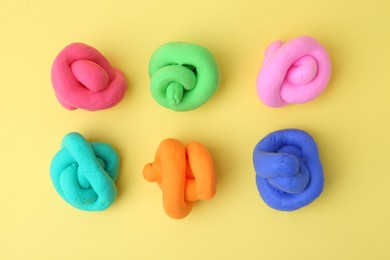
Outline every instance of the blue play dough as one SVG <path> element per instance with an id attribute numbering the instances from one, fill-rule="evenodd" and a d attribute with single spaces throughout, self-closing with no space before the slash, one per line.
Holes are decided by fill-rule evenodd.
<path id="1" fill-rule="evenodd" d="M 115 150 L 110 145 L 96 142 L 90 143 L 82 136 L 78 133 L 69 133 L 63 139 L 61 149 L 53 158 L 50 168 L 50 174 L 54 187 L 63 199 L 76 208 L 88 211 L 99 211 L 107 209 L 115 200 L 117 195 L 117 190 L 114 183 L 118 176 L 120 161 L 119 157 Z"/>
<path id="2" fill-rule="evenodd" d="M 259 142 L 254 149 L 253 158 L 254 167 L 256 172 L 256 181 L 258 190 L 263 200 L 272 208 L 283 211 L 291 211 L 296 210 L 307 205 L 317 198 L 322 192 L 324 184 L 323 170 L 318 151 L 317 146 L 313 138 L 307 133 L 301 130 L 293 129 L 287 129 L 270 133 Z"/>

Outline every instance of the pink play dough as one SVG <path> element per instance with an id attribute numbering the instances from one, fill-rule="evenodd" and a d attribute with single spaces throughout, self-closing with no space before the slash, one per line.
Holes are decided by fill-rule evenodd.
<path id="1" fill-rule="evenodd" d="M 58 101 L 66 108 L 72 110 L 79 108 L 92 111 L 109 108 L 112 107 L 121 101 L 127 88 L 127 83 L 122 73 L 117 69 L 113 68 L 107 59 L 97 50 L 92 47 L 82 43 L 72 43 L 63 49 L 56 58 L 52 66 L 51 75 L 52 82 Z"/>
<path id="2" fill-rule="evenodd" d="M 286 43 L 279 41 L 274 42 L 265 50 L 265 57 L 262 66 L 257 78 L 257 92 L 259 97 L 263 103 L 271 107 L 281 107 L 291 103 L 304 103 L 309 101 L 320 95 L 326 87 L 330 79 L 331 71 L 331 63 L 330 58 L 325 48 L 320 45 L 316 40 L 308 36 L 302 36 L 289 41 Z"/>

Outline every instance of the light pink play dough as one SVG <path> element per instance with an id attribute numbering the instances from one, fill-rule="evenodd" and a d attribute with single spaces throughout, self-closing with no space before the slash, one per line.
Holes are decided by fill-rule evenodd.
<path id="1" fill-rule="evenodd" d="M 127 83 L 122 73 L 118 70 L 112 67 L 108 60 L 97 50 L 92 47 L 82 43 L 73 43 L 64 48 L 57 56 L 52 66 L 51 75 L 52 82 L 58 101 L 66 108 L 72 110 L 78 108 L 93 111 L 112 107 L 121 101 L 127 88 Z"/>
<path id="2" fill-rule="evenodd" d="M 330 79 L 331 71 L 331 63 L 330 58 L 325 48 L 320 45 L 316 40 L 308 36 L 302 36 L 289 41 L 286 43 L 279 41 L 274 42 L 265 50 L 265 57 L 262 66 L 257 78 L 257 92 L 259 97 L 263 103 L 271 107 L 281 107 L 291 103 L 304 103 L 309 101 L 320 95 L 326 87 Z"/>

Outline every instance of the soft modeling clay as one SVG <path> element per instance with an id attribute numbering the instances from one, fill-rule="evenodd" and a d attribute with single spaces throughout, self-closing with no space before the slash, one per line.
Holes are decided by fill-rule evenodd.
<path id="1" fill-rule="evenodd" d="M 110 108 L 120 102 L 124 96 L 127 86 L 126 80 L 120 71 L 112 67 L 108 60 L 97 50 L 83 43 L 73 43 L 64 48 L 57 56 L 52 66 L 51 75 L 52 82 L 58 101 L 66 108 L 72 110 L 79 108 L 92 111 Z"/>
<path id="2" fill-rule="evenodd" d="M 326 87 L 330 79 L 331 71 L 331 63 L 330 58 L 325 48 L 314 39 L 308 36 L 305 36 L 296 38 L 285 43 L 281 41 L 274 42 L 266 49 L 263 64 L 257 79 L 257 89 L 258 95 L 263 103 L 271 107 L 281 107 L 291 103 L 304 103 L 309 101 L 320 95 Z"/>
<path id="3" fill-rule="evenodd" d="M 106 209 L 115 201 L 117 193 L 116 187 L 114 183 L 118 176 L 120 159 L 118 155 L 111 145 L 96 142 L 90 143 L 84 139 L 84 137 L 77 133 L 69 133 L 63 138 L 61 150 L 56 154 L 51 163 L 50 172 L 51 178 L 55 188 L 63 199 L 76 208 L 88 211 L 100 211 Z"/>
<path id="4" fill-rule="evenodd" d="M 154 99 L 161 105 L 167 108 L 178 111 L 183 111 L 195 109 L 203 104 L 211 98 L 217 90 L 220 82 L 218 65 L 212 54 L 205 48 L 196 44 L 180 42 L 172 42 L 163 45 L 154 52 L 149 63 L 149 75 L 151 79 L 151 93 Z"/>
<path id="5" fill-rule="evenodd" d="M 157 182 L 163 193 L 163 206 L 166 213 L 171 217 L 177 219 L 183 218 L 189 214 L 195 201 L 200 200 L 207 200 L 212 198 L 216 192 L 216 177 L 214 171 L 213 163 L 211 155 L 205 146 L 196 142 L 191 142 L 184 147 L 178 140 L 172 139 L 166 139 L 160 144 L 155 157 L 155 161 L 146 165 L 143 172 L 144 178 L 150 182 Z"/>
<path id="6" fill-rule="evenodd" d="M 253 158 L 254 166 L 256 173 L 256 180 L 258 191 L 265 202 L 271 207 L 278 210 L 287 211 L 295 210 L 307 205 L 317 198 L 322 192 L 324 183 L 323 172 L 318 150 L 315 142 L 311 136 L 302 130 L 290 129 L 273 132 L 268 135 L 259 142 L 254 149 Z"/>

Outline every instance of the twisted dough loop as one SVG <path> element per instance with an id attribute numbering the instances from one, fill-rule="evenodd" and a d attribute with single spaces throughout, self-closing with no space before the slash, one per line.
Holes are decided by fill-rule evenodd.
<path id="1" fill-rule="evenodd" d="M 325 48 L 320 45 L 316 40 L 308 36 L 305 36 L 296 38 L 285 43 L 278 41 L 271 44 L 265 51 L 265 58 L 257 79 L 257 89 L 258 95 L 264 104 L 273 107 L 281 107 L 291 103 L 304 103 L 309 101 L 320 95 L 329 83 L 331 72 L 331 63 L 330 58 Z"/>
<path id="2" fill-rule="evenodd" d="M 259 192 L 264 201 L 271 207 L 278 210 L 287 211 L 295 210 L 307 205 L 317 198 L 322 192 L 324 183 L 323 172 L 318 150 L 315 142 L 311 136 L 302 130 L 292 129 L 287 129 L 274 132 L 268 135 L 259 142 L 254 149 L 253 158 L 254 166 L 256 173 L 256 181 Z"/>
<path id="3" fill-rule="evenodd" d="M 210 99 L 218 89 L 220 79 L 219 76 L 218 64 L 212 54 L 205 48 L 199 45 L 189 43 L 177 42 L 172 42 L 160 46 L 153 54 L 149 63 L 149 75 L 151 79 L 151 83 L 150 87 L 153 98 L 162 106 L 178 111 L 185 111 L 194 109 L 200 106 Z"/>
<path id="4" fill-rule="evenodd" d="M 178 219 L 183 218 L 189 214 L 192 209 L 194 202 L 198 200 L 207 200 L 212 198 L 216 192 L 216 177 L 214 171 L 212 158 L 206 147 L 199 143 L 195 142 L 191 142 L 185 148 L 178 140 L 172 139 L 166 139 L 159 145 L 154 162 L 145 165 L 143 173 L 146 180 L 150 182 L 157 182 L 163 192 L 163 204 L 166 214 L 173 218 Z"/>
<path id="5" fill-rule="evenodd" d="M 119 170 L 119 157 L 114 149 L 109 145 L 102 143 L 88 143 L 79 133 L 69 133 L 63 138 L 61 150 L 56 154 L 52 161 L 50 169 L 51 178 L 54 186 L 57 191 L 63 199 L 76 208 L 88 211 L 100 211 L 106 209 L 115 201 L 117 193 L 116 187 L 114 183 L 117 178 Z"/>
<path id="6" fill-rule="evenodd" d="M 57 98 L 62 105 L 69 110 L 73 110 L 77 108 L 93 111 L 112 107 L 121 101 L 124 96 L 127 86 L 126 80 L 120 71 L 112 67 L 106 58 L 97 50 L 85 44 L 79 43 L 73 43 L 64 48 L 57 56 L 52 66 L 51 76 L 53 85 Z"/>

